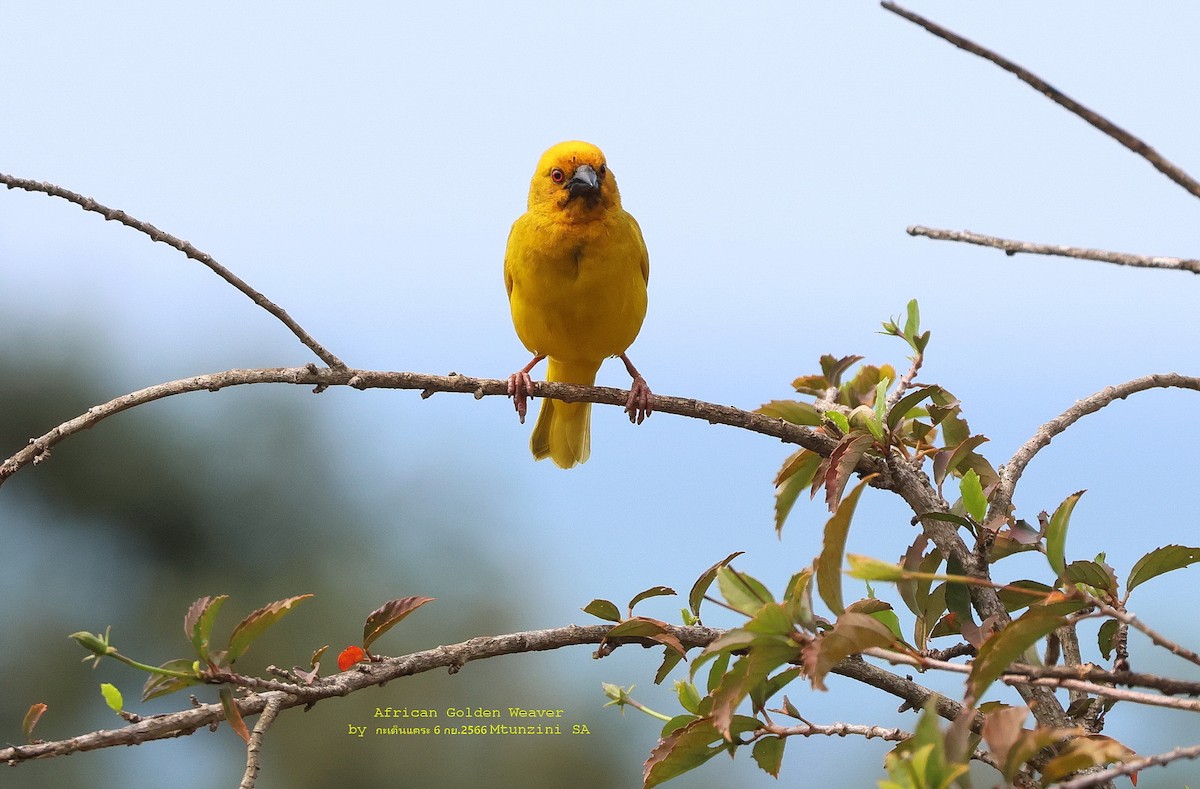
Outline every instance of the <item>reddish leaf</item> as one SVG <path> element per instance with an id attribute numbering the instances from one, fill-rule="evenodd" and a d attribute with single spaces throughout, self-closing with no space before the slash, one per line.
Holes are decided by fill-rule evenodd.
<path id="1" fill-rule="evenodd" d="M 355 645 L 351 645 L 346 648 L 339 654 L 337 662 L 340 671 L 344 672 L 363 660 L 366 656 L 365 650 L 359 646 Z"/>
<path id="2" fill-rule="evenodd" d="M 628 619 L 621 623 L 613 626 L 605 636 L 605 640 L 620 637 L 644 637 L 661 643 L 682 655 L 686 654 L 686 650 L 676 636 L 668 632 L 669 625 L 659 620 L 639 616 Z"/>
<path id="3" fill-rule="evenodd" d="M 744 552 L 738 551 L 731 554 L 701 574 L 691 589 L 689 595 L 689 606 L 692 612 L 696 617 L 700 617 L 700 607 L 704 597 L 717 575 L 718 570 L 727 565 L 735 558 Z"/>
<path id="4" fill-rule="evenodd" d="M 364 626 L 362 647 L 367 650 L 375 640 L 414 611 L 427 603 L 432 602 L 435 598 L 419 596 L 411 596 L 405 598 L 395 599 L 388 601 L 369 615 Z"/>
<path id="5" fill-rule="evenodd" d="M 23 719 L 22 726 L 22 731 L 27 741 L 33 741 L 32 733 L 43 715 L 48 708 L 46 704 L 38 702 L 30 706 Z"/>
<path id="6" fill-rule="evenodd" d="M 222 687 L 219 693 L 220 702 L 227 721 L 234 732 L 246 742 L 249 742 L 250 735 L 234 698 L 230 687 Z"/>
<path id="7" fill-rule="evenodd" d="M 894 644 L 895 638 L 888 626 L 869 615 L 846 612 L 839 617 L 834 628 L 813 639 L 803 650 L 804 666 L 815 690 L 827 690 L 823 680 L 833 666 L 846 657 L 872 647 L 885 647 Z"/>
<path id="8" fill-rule="evenodd" d="M 875 440 L 868 434 L 852 434 L 845 437 L 835 448 L 830 456 L 828 466 L 825 472 L 826 502 L 831 512 L 838 510 L 838 504 L 847 483 L 862 457 Z"/>
<path id="9" fill-rule="evenodd" d="M 1106 765 L 1115 762 L 1125 762 L 1137 756 L 1134 751 L 1115 739 L 1102 735 L 1090 735 L 1074 739 L 1065 745 L 1057 756 L 1048 761 L 1043 769 L 1043 780 L 1052 781 L 1060 779 L 1087 767 Z"/>
<path id="10" fill-rule="evenodd" d="M 198 657 L 204 660 L 209 660 L 209 644 L 212 627 L 217 613 L 228 595 L 219 595 L 214 597 L 206 596 L 199 599 L 193 603 L 185 616 L 184 627 L 186 637 L 190 640 Z"/>

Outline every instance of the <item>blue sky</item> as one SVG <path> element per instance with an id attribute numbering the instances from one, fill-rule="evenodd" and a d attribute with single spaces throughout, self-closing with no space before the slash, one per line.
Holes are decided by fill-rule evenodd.
<path id="1" fill-rule="evenodd" d="M 188 8 L 122 1 L 103 5 L 9 4 L 1 9 L 0 170 L 86 193 L 197 244 L 282 306 L 324 344 L 354 367 L 502 377 L 528 360 L 510 325 L 500 270 L 504 243 L 540 152 L 560 139 L 583 138 L 603 147 L 652 257 L 649 316 L 630 354 L 655 391 L 749 408 L 788 395 L 793 377 L 815 371 L 821 353 L 864 353 L 871 361 L 904 364 L 903 345 L 875 333 L 914 296 L 933 337 L 921 378 L 952 390 L 998 465 L 1042 423 L 1101 387 L 1152 372 L 1196 370 L 1191 276 L 1000 252 L 907 237 L 912 223 L 1146 254 L 1195 256 L 1196 201 L 1140 159 L 992 65 L 959 51 L 873 4 L 609 3 L 602 8 L 541 4 L 208 4 Z M 375 391 L 331 393 L 312 411 L 355 444 L 345 455 L 346 476 L 375 497 L 420 478 L 458 480 L 394 491 L 426 508 L 493 507 L 512 516 L 504 531 L 464 527 L 475 549 L 502 558 L 514 579 L 556 591 L 526 615 L 531 629 L 584 620 L 577 608 L 597 595 L 621 599 L 660 582 L 684 590 L 703 569 L 734 550 L 747 551 L 739 566 L 777 588 L 819 551 L 822 508 L 798 505 L 781 541 L 772 533 L 772 475 L 789 450 L 765 438 L 662 414 L 634 429 L 617 409 L 595 409 L 591 461 L 567 473 L 528 457 L 528 433 L 501 399 Z M 68 325 L 123 361 L 111 371 L 112 394 L 216 369 L 304 364 L 311 358 L 287 331 L 212 274 L 168 248 L 45 195 L 0 193 L 0 333 L 14 341 Z M 909 7 L 1009 57 L 1140 136 L 1185 169 L 1200 173 L 1194 33 L 1200 14 L 1193 6 L 923 2 Z M 1195 514 L 1185 504 L 1200 443 L 1189 393 L 1150 393 L 1113 406 L 1059 438 L 1032 463 L 1015 501 L 1027 519 L 1085 487 L 1068 546 L 1074 559 L 1105 551 L 1122 578 L 1139 555 L 1164 543 L 1194 541 Z M 908 513 L 878 492 L 865 499 L 849 549 L 893 559 L 913 537 Z M 1195 637 L 1194 619 L 1172 602 L 1189 581 L 1183 573 L 1139 591 L 1138 612 L 1178 638 Z M 1111 727 L 1141 752 L 1185 742 L 1148 735 L 1134 712 Z M 630 660 L 598 673 L 607 681 L 649 687 L 653 663 Z M 837 693 L 811 700 L 814 720 L 860 722 Z M 730 773 L 742 786 L 774 785 L 742 760 Z M 622 365 L 609 361 L 598 382 L 625 386 Z M 842 741 L 794 748 L 837 756 Z M 562 655 L 556 669 L 570 676 L 582 657 Z M 677 603 L 650 603 L 646 611 L 672 618 Z M 784 763 L 793 776 L 813 768 L 799 757 Z"/>

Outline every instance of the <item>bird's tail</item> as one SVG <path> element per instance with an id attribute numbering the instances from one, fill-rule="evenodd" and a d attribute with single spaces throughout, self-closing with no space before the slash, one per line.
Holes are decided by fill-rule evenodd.
<path id="1" fill-rule="evenodd" d="M 543 399 L 531 439 L 531 449 L 535 459 L 540 460 L 549 457 L 561 468 L 570 468 L 587 460 L 590 454 L 590 422 L 591 404 L 586 402 L 569 403 L 547 398 Z M 600 363 L 565 362 L 550 358 L 548 362 L 547 381 L 593 385 Z"/>

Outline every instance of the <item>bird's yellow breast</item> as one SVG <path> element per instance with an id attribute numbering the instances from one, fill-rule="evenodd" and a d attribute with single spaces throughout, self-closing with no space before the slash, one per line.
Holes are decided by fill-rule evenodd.
<path id="1" fill-rule="evenodd" d="M 623 354 L 636 338 L 647 311 L 648 254 L 637 221 L 617 205 L 586 218 L 574 218 L 531 210 L 513 223 L 505 258 L 505 273 L 514 325 L 521 341 L 532 352 L 565 361 L 600 363 L 606 357 Z"/>

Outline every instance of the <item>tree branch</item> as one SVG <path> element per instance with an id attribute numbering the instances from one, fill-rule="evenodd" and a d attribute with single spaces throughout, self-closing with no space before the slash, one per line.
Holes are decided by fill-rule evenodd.
<path id="1" fill-rule="evenodd" d="M 1200 757 L 1200 745 L 1185 747 L 1179 747 L 1167 752 L 1121 763 L 1097 772 L 1079 776 L 1057 784 L 1055 789 L 1084 789 L 1097 786 L 1118 777 L 1130 775 L 1148 767 L 1165 765 L 1171 762 L 1182 759 L 1194 759 Z"/>
<path id="2" fill-rule="evenodd" d="M 1063 93 L 1033 73 L 1002 56 L 892 2 L 881 2 L 884 8 L 924 28 L 929 32 L 959 48 L 985 59 L 1006 70 L 1050 99 L 1087 122 L 1131 151 L 1147 160 L 1155 168 L 1196 197 L 1200 197 L 1200 184 L 1183 170 L 1162 156 L 1153 148 L 1141 139 Z"/>
<path id="3" fill-rule="evenodd" d="M 362 390 L 374 388 L 420 390 L 425 398 L 437 392 L 469 393 L 480 399 L 485 396 L 507 396 L 507 381 L 477 378 L 455 374 L 440 376 L 417 373 L 318 368 L 315 364 L 304 367 L 251 369 L 236 369 L 162 383 L 126 394 L 94 407 L 38 437 L 0 464 L 0 484 L 23 467 L 44 461 L 54 446 L 71 435 L 92 427 L 107 418 L 130 408 L 175 395 L 205 390 L 215 392 L 230 386 L 271 383 L 315 386 L 317 392 L 331 386 L 349 386 Z M 655 395 L 655 410 L 745 429 L 808 448 L 827 456 L 836 445 L 836 441 L 809 428 L 792 424 L 778 418 L 688 398 Z M 535 396 L 549 397 L 570 402 L 583 401 L 624 407 L 628 397 L 628 390 L 550 382 L 535 382 L 532 392 Z M 889 477 L 882 463 L 867 457 L 860 469 L 864 473 L 880 472 Z"/>
<path id="4" fill-rule="evenodd" d="M 210 255 L 201 251 L 189 243 L 129 215 L 123 211 L 110 208 L 94 200 L 50 183 L 34 181 L 0 173 L 0 181 L 10 189 L 16 188 L 61 198 L 77 205 L 87 211 L 98 213 L 107 220 L 116 221 L 148 236 L 153 240 L 163 242 L 204 265 L 279 320 L 305 345 L 330 367 L 344 368 L 345 364 L 308 334 L 289 314 L 235 274 L 220 264 Z"/>
<path id="5" fill-rule="evenodd" d="M 1076 403 L 1058 416 L 1041 426 L 1031 438 L 1017 450 L 1009 461 L 999 469 L 1000 480 L 991 500 L 988 517 L 989 521 L 998 516 L 1006 516 L 1011 506 L 1016 485 L 1028 464 L 1039 451 L 1051 443 L 1054 438 L 1083 417 L 1096 412 L 1117 400 L 1123 399 L 1135 393 L 1157 388 L 1181 388 L 1200 391 L 1200 378 L 1171 373 L 1163 373 L 1144 376 L 1118 385 L 1108 387 Z M 0 480 L 4 474 L 0 467 Z"/>
<path id="6" fill-rule="evenodd" d="M 277 704 L 280 710 L 313 703 L 328 698 L 347 695 L 371 686 L 383 684 L 395 679 L 441 668 L 457 674 L 468 662 L 510 654 L 544 651 L 604 641 L 612 625 L 600 624 L 588 626 L 571 625 L 560 628 L 481 637 L 458 643 L 364 665 L 318 681 L 311 687 L 295 687 L 296 692 L 271 691 L 236 701 L 243 717 L 261 713 L 270 704 Z M 98 731 L 68 739 L 0 749 L 0 763 L 16 764 L 33 759 L 48 758 L 120 745 L 129 745 L 190 734 L 201 727 L 213 725 L 224 719 L 221 704 L 213 703 L 169 714 L 148 717 L 120 729 Z M 687 648 L 700 647 L 711 643 L 722 631 L 701 626 L 671 627 L 666 630 Z M 611 645 L 638 644 L 647 647 L 661 645 L 647 638 L 619 637 L 606 641 Z"/>
<path id="7" fill-rule="evenodd" d="M 1000 238 L 972 232 L 930 228 L 918 225 L 907 227 L 907 233 L 912 236 L 920 236 L 935 240 L 954 241 L 1001 249 L 1011 256 L 1019 253 L 1058 256 L 1111 263 L 1125 266 L 1185 271 L 1200 275 L 1200 260 L 1157 256 L 1146 256 L 1095 249 L 1037 243 Z"/>
<path id="8" fill-rule="evenodd" d="M 281 697 L 277 697 L 268 702 L 254 727 L 247 745 L 247 761 L 243 777 L 239 785 L 239 789 L 254 789 L 260 766 L 259 759 L 263 740 L 266 732 L 273 723 L 281 707 Z"/>

